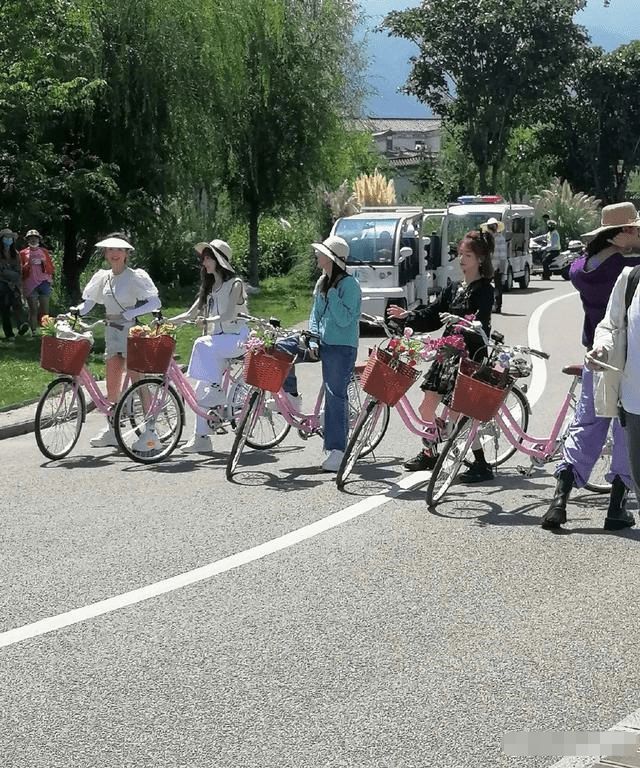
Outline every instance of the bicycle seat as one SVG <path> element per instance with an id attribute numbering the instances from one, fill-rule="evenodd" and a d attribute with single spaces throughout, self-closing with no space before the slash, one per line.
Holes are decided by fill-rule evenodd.
<path id="1" fill-rule="evenodd" d="M 569 365 L 562 368 L 562 372 L 570 376 L 575 376 L 582 377 L 583 366 L 581 365 Z"/>
<path id="2" fill-rule="evenodd" d="M 495 331 L 491 333 L 491 339 L 497 343 L 499 344 L 503 343 L 505 338 L 503 334 L 496 331 Z"/>

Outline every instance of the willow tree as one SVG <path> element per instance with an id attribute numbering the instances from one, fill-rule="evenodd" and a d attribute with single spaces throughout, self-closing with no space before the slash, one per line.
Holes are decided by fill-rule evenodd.
<path id="1" fill-rule="evenodd" d="M 225 32 L 218 37 L 219 48 L 209 51 L 216 74 L 212 79 L 211 118 L 215 126 L 214 139 L 219 163 L 218 174 L 238 212 L 247 218 L 249 230 L 249 281 L 258 285 L 258 223 L 262 214 L 285 206 L 310 191 L 315 184 L 324 180 L 331 153 L 328 147 L 342 135 L 344 117 L 358 112 L 360 51 L 352 39 L 357 17 L 356 3 L 345 0 L 231 0 L 218 20 Z"/>

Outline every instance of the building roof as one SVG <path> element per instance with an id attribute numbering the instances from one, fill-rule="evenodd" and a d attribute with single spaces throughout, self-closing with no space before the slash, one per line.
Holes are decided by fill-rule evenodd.
<path id="1" fill-rule="evenodd" d="M 430 132 L 440 130 L 442 122 L 440 118 L 382 118 L 370 116 L 354 120 L 354 125 L 357 129 L 373 133 L 380 133 L 385 131 L 400 132 Z"/>

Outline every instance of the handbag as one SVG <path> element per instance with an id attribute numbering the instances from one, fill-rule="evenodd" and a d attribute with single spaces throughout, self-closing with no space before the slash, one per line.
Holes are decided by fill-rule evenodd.
<path id="1" fill-rule="evenodd" d="M 607 362 L 618 370 L 606 370 L 594 373 L 594 407 L 597 416 L 613 418 L 619 415 L 620 388 L 627 355 L 627 337 L 628 311 L 640 281 L 640 266 L 631 269 L 626 276 L 624 311 L 624 326 L 614 329 L 611 333 L 612 340 Z"/>

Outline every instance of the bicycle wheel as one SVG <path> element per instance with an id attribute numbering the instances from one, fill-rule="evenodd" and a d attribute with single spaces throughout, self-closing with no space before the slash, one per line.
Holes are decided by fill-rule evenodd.
<path id="1" fill-rule="evenodd" d="M 481 440 L 487 462 L 494 468 L 500 466 L 513 456 L 517 449 L 507 439 L 495 420 L 480 424 L 478 430 L 478 436 Z M 523 432 L 527 431 L 529 420 L 529 406 L 527 397 L 518 386 L 514 386 L 510 391 L 501 409 L 502 412 L 505 408 L 510 412 L 513 419 Z M 516 441 L 522 444 L 522 437 Z"/>
<path id="2" fill-rule="evenodd" d="M 384 430 L 388 424 L 389 410 L 387 406 L 374 399 L 369 399 L 361 413 L 352 431 L 339 469 L 336 478 L 338 488 L 342 490 L 346 481 L 358 459 L 371 451 L 372 436 L 379 434 L 379 422 L 386 420 Z"/>
<path id="3" fill-rule="evenodd" d="M 49 384 L 41 397 L 36 410 L 35 419 L 35 437 L 38 446 L 43 455 L 52 460 L 60 459 L 69 454 L 77 442 L 86 416 L 86 403 L 82 388 L 75 380 L 69 377 L 58 377 Z"/>
<path id="4" fill-rule="evenodd" d="M 471 427 L 478 422 L 466 417 L 461 417 L 458 421 L 451 436 L 446 442 L 443 447 L 431 475 L 427 489 L 426 498 L 427 503 L 430 507 L 435 506 L 440 502 L 455 479 L 468 453 L 475 438 L 476 430 Z"/>
<path id="5" fill-rule="evenodd" d="M 596 493 L 607 494 L 611 492 L 611 483 L 607 481 L 606 476 L 611 472 L 611 464 L 613 452 L 613 433 L 610 425 L 607 436 L 600 455 L 590 475 L 589 480 L 584 487 L 588 490 Z"/>
<path id="6" fill-rule="evenodd" d="M 388 427 L 390 416 L 390 406 L 379 402 L 380 409 L 373 427 L 368 435 L 367 443 L 362 445 L 361 451 L 358 457 L 364 457 L 371 453 L 379 444 L 386 433 Z M 361 415 L 368 396 L 361 387 L 357 376 L 353 375 L 352 376 L 348 386 L 348 401 L 349 429 L 351 434 Z"/>
<path id="7" fill-rule="evenodd" d="M 238 462 L 248 438 L 252 433 L 259 415 L 259 411 L 264 408 L 264 391 L 259 389 L 254 389 L 246 402 L 236 428 L 234 441 L 228 459 L 226 469 L 226 476 L 228 480 L 231 480 L 238 464 Z"/>
<path id="8" fill-rule="evenodd" d="M 114 429 L 119 446 L 130 459 L 139 463 L 150 464 L 161 461 L 172 453 L 180 440 L 184 426 L 185 416 L 181 399 L 173 386 L 166 386 L 163 378 L 147 378 L 133 384 L 121 397 L 116 408 L 114 418 Z"/>
<path id="9" fill-rule="evenodd" d="M 290 431 L 291 426 L 277 409 L 268 408 L 263 400 L 262 408 L 257 416 L 252 433 L 247 436 L 246 443 L 250 448 L 263 450 L 275 447 L 282 442 Z M 232 414 L 232 422 L 235 428 L 247 398 L 253 389 L 243 381 L 238 381 L 230 395 Z"/>

